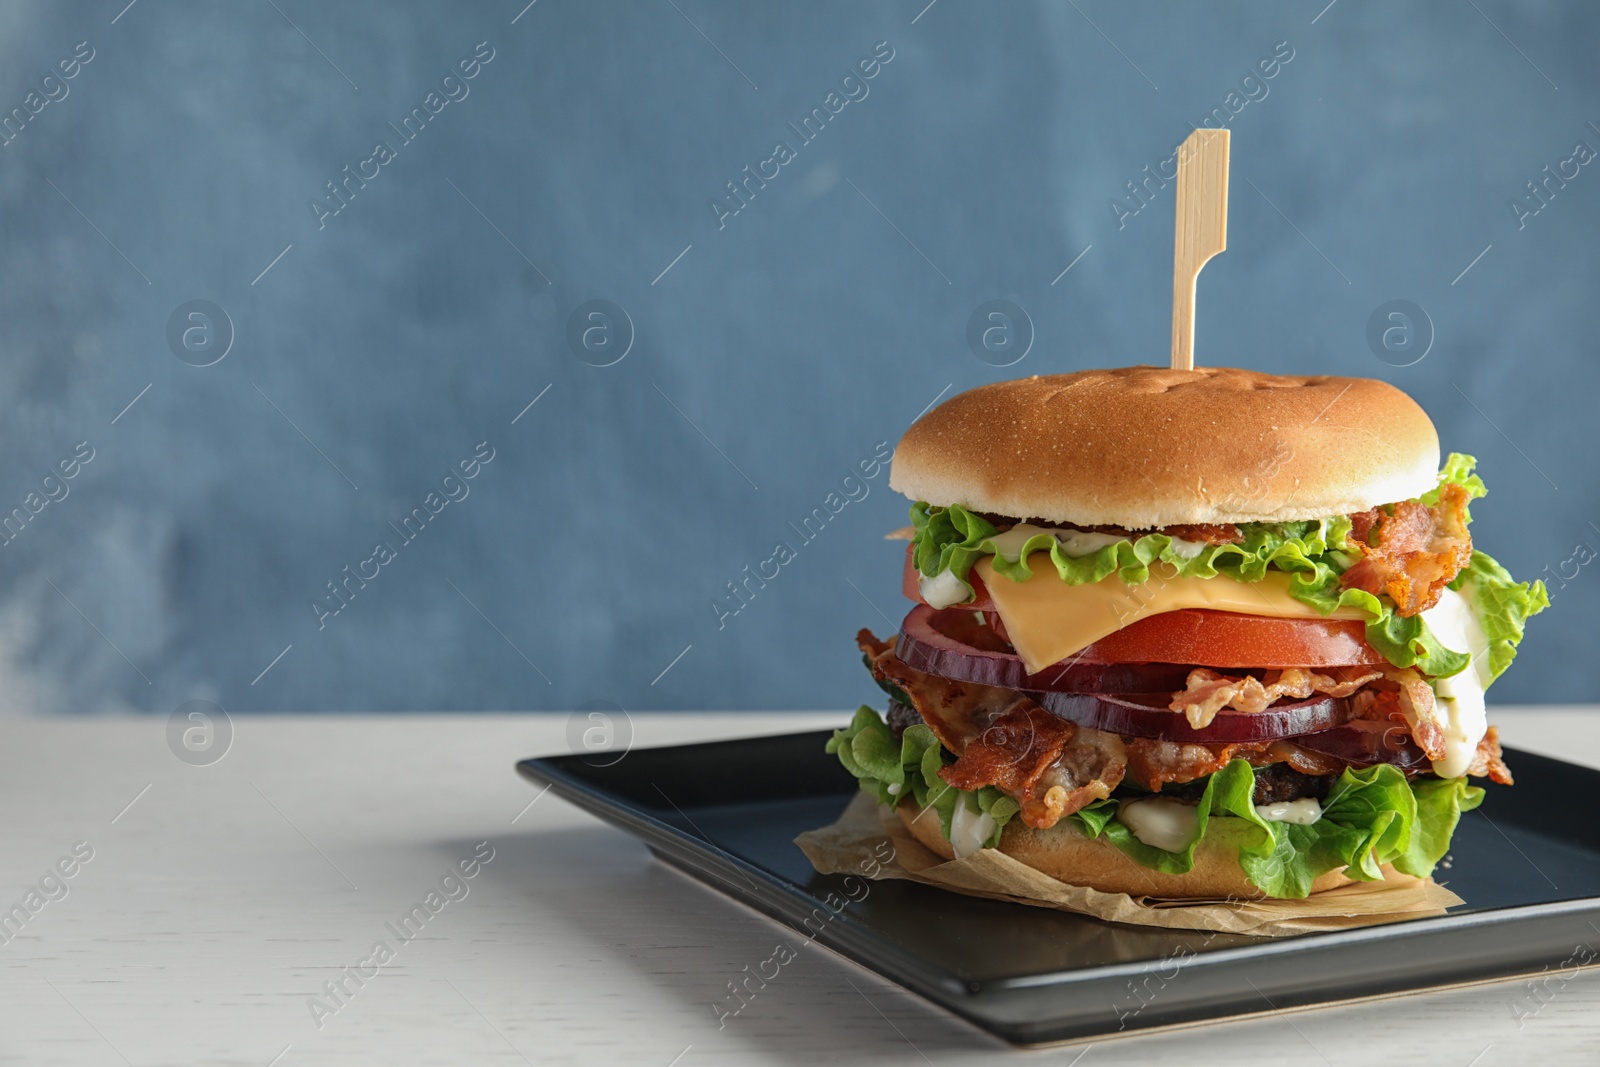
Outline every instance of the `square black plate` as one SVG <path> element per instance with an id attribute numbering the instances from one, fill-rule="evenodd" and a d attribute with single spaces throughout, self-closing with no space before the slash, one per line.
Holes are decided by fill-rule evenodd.
<path id="1" fill-rule="evenodd" d="M 1029 1045 L 1496 978 L 1591 962 L 1600 939 L 1600 824 L 1585 816 L 1587 799 L 1600 794 L 1600 772 L 1528 753 L 1506 751 L 1518 781 L 1514 788 L 1490 787 L 1484 805 L 1464 817 L 1453 841 L 1450 868 L 1436 873 L 1468 903 L 1445 916 L 1351 930 L 1275 939 L 1130 926 L 1039 908 L 971 898 L 900 880 L 874 882 L 863 898 L 833 915 L 822 900 L 861 896 L 861 881 L 816 874 L 792 838 L 833 821 L 857 793 L 855 780 L 823 749 L 829 730 L 633 751 L 623 758 L 576 755 L 524 760 L 516 769 L 566 799 L 641 838 L 658 857 L 1011 1043 Z"/>

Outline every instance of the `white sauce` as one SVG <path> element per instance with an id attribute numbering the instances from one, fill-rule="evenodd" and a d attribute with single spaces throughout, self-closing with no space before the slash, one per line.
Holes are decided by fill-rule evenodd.
<path id="1" fill-rule="evenodd" d="M 998 555 L 1010 562 L 1014 563 L 1019 561 L 1023 547 L 1028 540 L 1037 535 L 1053 535 L 1056 531 L 1024 523 L 1013 526 L 1008 530 L 989 539 Z"/>
<path id="2" fill-rule="evenodd" d="M 1017 562 L 1027 541 L 1038 535 L 1053 536 L 1068 556 L 1076 558 L 1092 554 L 1107 546 L 1126 539 L 1123 535 L 1041 527 L 1023 522 L 990 539 L 996 554 L 1011 562 Z"/>
<path id="3" fill-rule="evenodd" d="M 1432 761 L 1434 772 L 1441 777 L 1459 777 L 1466 772 L 1487 729 L 1487 721 L 1484 691 L 1490 681 L 1487 654 L 1488 640 L 1478 623 L 1470 601 L 1459 592 L 1446 589 L 1436 606 L 1422 613 L 1425 622 L 1441 644 L 1453 651 L 1471 653 L 1472 659 L 1469 667 L 1455 676 L 1434 680 L 1434 686 L 1439 708 L 1446 718 L 1444 758 Z"/>
<path id="4" fill-rule="evenodd" d="M 889 783 L 887 786 L 887 792 L 892 796 L 899 796 L 902 791 L 903 787 L 901 783 Z"/>
<path id="5" fill-rule="evenodd" d="M 1192 541 L 1174 537 L 1170 537 L 1170 547 L 1173 554 L 1185 559 L 1192 559 L 1196 557 L 1209 547 L 1208 543 Z"/>
<path id="6" fill-rule="evenodd" d="M 972 596 L 972 591 L 968 585 L 954 575 L 953 571 L 945 570 L 931 577 L 919 575 L 918 588 L 923 600 L 933 607 L 942 609 L 964 602 Z"/>
<path id="7" fill-rule="evenodd" d="M 1117 817 L 1142 843 L 1169 852 L 1183 852 L 1197 835 L 1198 823 L 1195 805 L 1168 797 L 1155 796 L 1132 801 L 1124 801 L 1120 804 Z"/>
<path id="8" fill-rule="evenodd" d="M 969 810 L 964 798 L 958 798 L 953 810 L 949 837 L 956 858 L 960 859 L 980 850 L 996 829 L 996 824 L 989 814 Z"/>
<path id="9" fill-rule="evenodd" d="M 1486 688 L 1490 680 L 1486 653 L 1488 641 L 1479 624 L 1471 601 L 1462 592 L 1446 589 L 1442 593 L 1439 603 L 1421 614 L 1434 635 L 1447 647 L 1455 651 L 1470 651 L 1474 657 L 1471 666 L 1452 680 L 1459 680 L 1465 675 L 1476 675 L 1480 688 Z"/>
<path id="10" fill-rule="evenodd" d="M 1255 806 L 1256 814 L 1263 820 L 1269 822 L 1281 822 L 1299 825 L 1311 825 L 1320 819 L 1322 811 L 1319 801 L 1314 798 L 1309 797 L 1290 801 Z"/>
<path id="11" fill-rule="evenodd" d="M 1076 558 L 1093 554 L 1105 547 L 1127 539 L 1121 535 L 1071 530 L 1054 530 L 1056 537 L 1069 557 Z"/>

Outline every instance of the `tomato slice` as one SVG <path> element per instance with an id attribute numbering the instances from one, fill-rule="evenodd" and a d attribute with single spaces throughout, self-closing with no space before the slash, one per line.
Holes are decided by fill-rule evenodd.
<path id="1" fill-rule="evenodd" d="M 1072 658 L 1089 663 L 1172 663 L 1236 669 L 1388 664 L 1386 659 L 1366 642 L 1364 622 L 1345 619 L 1296 619 L 1249 615 L 1205 609 L 1183 609 L 1146 617 L 1100 640 Z M 975 570 L 968 576 L 978 598 L 961 608 L 989 612 L 991 623 L 998 622 L 993 603 Z M 916 571 L 908 549 L 902 589 L 906 598 L 924 603 L 919 591 Z"/>
<path id="2" fill-rule="evenodd" d="M 1144 618 L 1092 644 L 1080 656 L 1085 661 L 1107 663 L 1186 663 L 1221 668 L 1328 667 L 1350 665 L 1387 665 L 1387 660 L 1366 642 L 1364 622 L 1344 619 L 1288 619 L 1200 609 L 1183 609 Z"/>

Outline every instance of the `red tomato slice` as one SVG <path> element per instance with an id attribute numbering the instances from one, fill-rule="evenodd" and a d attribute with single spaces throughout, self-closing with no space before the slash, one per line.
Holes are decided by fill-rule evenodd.
<path id="1" fill-rule="evenodd" d="M 1094 643 L 1080 655 L 1084 661 L 1106 663 L 1181 663 L 1223 668 L 1327 667 L 1349 665 L 1387 665 L 1387 660 L 1364 640 L 1365 624 L 1359 620 L 1277 618 L 1201 609 L 1183 609 L 1147 617 Z"/>
<path id="2" fill-rule="evenodd" d="M 1388 661 L 1365 641 L 1365 624 L 1358 620 L 1332 619 L 1286 619 L 1201 609 L 1181 609 L 1144 618 L 1094 643 L 1073 659 L 1093 663 L 1179 663 L 1224 668 L 1326 667 L 1348 665 L 1385 665 Z M 968 577 L 978 596 L 975 602 L 960 607 L 993 613 L 994 605 L 975 570 Z M 924 603 L 917 586 L 917 574 L 908 549 L 902 589 L 906 598 Z M 998 616 L 990 614 L 991 625 L 998 622 Z"/>

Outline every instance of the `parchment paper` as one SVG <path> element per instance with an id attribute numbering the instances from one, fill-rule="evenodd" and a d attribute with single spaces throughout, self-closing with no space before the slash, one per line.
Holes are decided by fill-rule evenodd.
<path id="1" fill-rule="evenodd" d="M 873 879 L 904 878 L 968 895 L 1080 913 L 1104 920 L 1141 925 L 1265 936 L 1282 936 L 1363 926 L 1441 914 L 1465 901 L 1434 881 L 1393 874 L 1382 882 L 1358 882 L 1298 900 L 1178 900 L 1107 893 L 1058 881 L 994 849 L 982 849 L 961 860 L 946 861 L 915 840 L 890 808 L 861 793 L 832 825 L 800 834 L 795 841 L 819 873 L 864 875 Z M 893 847 L 893 856 L 885 860 L 885 838 Z"/>

